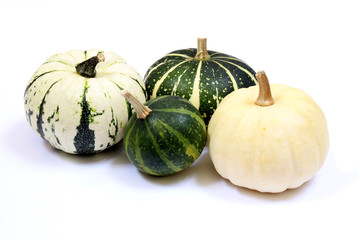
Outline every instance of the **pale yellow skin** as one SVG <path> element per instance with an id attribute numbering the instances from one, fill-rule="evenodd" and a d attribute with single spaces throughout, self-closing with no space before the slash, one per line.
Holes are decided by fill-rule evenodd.
<path id="1" fill-rule="evenodd" d="M 230 94 L 221 102 L 210 121 L 208 128 L 208 145 L 210 156 L 218 173 L 223 177 L 230 180 L 233 184 L 262 192 L 281 192 L 289 188 L 296 188 L 312 178 L 322 166 L 328 150 L 329 138 L 326 119 L 321 109 L 308 95 L 297 89 L 282 85 L 271 85 L 272 94 L 274 101 L 274 105 L 263 107 L 255 104 L 259 91 L 258 86 L 237 90 Z"/>

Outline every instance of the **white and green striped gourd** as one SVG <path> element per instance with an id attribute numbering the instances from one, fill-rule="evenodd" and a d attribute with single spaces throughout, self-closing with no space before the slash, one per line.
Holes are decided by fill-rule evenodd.
<path id="1" fill-rule="evenodd" d="M 121 96 L 120 91 L 125 89 L 132 93 L 140 102 L 144 103 L 146 99 L 146 93 L 143 81 L 139 74 L 119 56 L 112 52 L 104 52 L 93 49 L 88 51 L 75 50 L 51 56 L 37 70 L 28 83 L 25 92 L 25 108 L 27 119 L 31 126 L 38 134 L 55 148 L 74 154 L 88 154 L 101 151 L 119 142 L 123 137 L 125 125 L 132 114 L 133 109 L 127 100 Z"/>

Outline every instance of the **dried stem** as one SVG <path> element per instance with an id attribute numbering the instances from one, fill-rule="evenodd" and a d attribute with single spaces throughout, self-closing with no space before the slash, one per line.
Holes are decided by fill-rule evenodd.
<path id="1" fill-rule="evenodd" d="M 129 101 L 132 106 L 135 110 L 138 119 L 144 119 L 149 115 L 152 110 L 148 107 L 143 104 L 137 99 L 136 100 L 135 96 L 130 93 L 130 92 L 126 90 L 122 90 L 121 93 L 122 96 L 128 101 Z"/>
<path id="2" fill-rule="evenodd" d="M 274 101 L 272 97 L 270 85 L 267 77 L 264 71 L 259 71 L 256 75 L 259 85 L 259 94 L 257 99 L 255 102 L 255 104 L 263 107 L 273 105 L 274 103 Z"/>
<path id="3" fill-rule="evenodd" d="M 198 60 L 202 60 L 210 58 L 210 56 L 207 51 L 207 39 L 205 38 L 198 38 L 198 43 L 197 54 L 195 55 L 195 59 Z"/>

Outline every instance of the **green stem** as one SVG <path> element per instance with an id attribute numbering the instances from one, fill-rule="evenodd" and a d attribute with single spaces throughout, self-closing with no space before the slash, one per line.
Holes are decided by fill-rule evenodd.
<path id="1" fill-rule="evenodd" d="M 95 56 L 84 61 L 85 62 L 80 63 L 76 66 L 76 70 L 78 74 L 84 77 L 89 78 L 94 78 L 96 75 L 96 71 L 95 69 L 98 63 L 101 62 L 105 61 L 105 58 L 103 54 L 102 53 L 98 53 L 97 56 Z"/>

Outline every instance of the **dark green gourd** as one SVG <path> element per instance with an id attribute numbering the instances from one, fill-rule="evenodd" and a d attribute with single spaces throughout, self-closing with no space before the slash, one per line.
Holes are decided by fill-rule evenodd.
<path id="1" fill-rule="evenodd" d="M 136 112 L 130 119 L 125 129 L 123 144 L 127 155 L 130 161 L 141 171 L 147 174 L 159 176 L 163 176 L 173 174 L 186 168 L 192 164 L 200 155 L 206 143 L 206 129 L 205 124 L 198 110 L 187 100 L 177 96 L 160 96 L 149 101 L 143 105 L 125 90 L 122 95 L 132 104 Z"/>
<path id="2" fill-rule="evenodd" d="M 225 96 L 237 89 L 256 85 L 255 71 L 243 61 L 232 56 L 218 52 L 207 50 L 205 38 L 198 38 L 198 49 L 192 48 L 174 51 L 166 55 L 157 61 L 150 67 L 145 75 L 145 84 L 148 95 L 150 99 L 164 95 L 170 95 L 179 96 L 188 99 L 199 111 L 207 124 L 219 104 Z"/>

